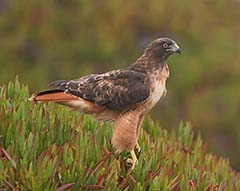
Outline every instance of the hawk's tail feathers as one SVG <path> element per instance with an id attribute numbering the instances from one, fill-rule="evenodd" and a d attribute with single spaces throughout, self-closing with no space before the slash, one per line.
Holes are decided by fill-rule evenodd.
<path id="1" fill-rule="evenodd" d="M 70 94 L 65 93 L 63 90 L 57 89 L 52 89 L 54 90 L 49 90 L 43 91 L 39 93 L 35 96 L 33 96 L 28 99 L 29 101 L 38 102 L 38 101 L 45 102 L 61 102 L 75 100 L 79 98 L 75 96 Z"/>

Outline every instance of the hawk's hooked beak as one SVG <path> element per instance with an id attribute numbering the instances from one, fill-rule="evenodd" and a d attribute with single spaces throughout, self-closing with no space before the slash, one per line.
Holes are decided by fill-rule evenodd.
<path id="1" fill-rule="evenodd" d="M 174 44 L 170 46 L 170 50 L 173 52 L 175 52 L 179 54 L 180 56 L 181 54 L 181 50 L 179 46 L 175 43 Z"/>

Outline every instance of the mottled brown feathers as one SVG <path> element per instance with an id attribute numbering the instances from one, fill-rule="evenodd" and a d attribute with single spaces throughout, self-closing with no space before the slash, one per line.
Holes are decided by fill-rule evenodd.
<path id="1" fill-rule="evenodd" d="M 94 103 L 97 105 L 104 106 L 109 109 L 114 110 L 121 110 L 130 108 L 131 106 L 148 98 L 150 94 L 150 87 L 146 80 L 146 75 L 132 70 L 124 69 L 126 70 L 117 70 L 106 73 L 87 76 L 76 80 L 64 81 L 57 81 L 50 84 L 52 86 L 58 87 L 61 90 L 68 94 L 73 95 Z"/>

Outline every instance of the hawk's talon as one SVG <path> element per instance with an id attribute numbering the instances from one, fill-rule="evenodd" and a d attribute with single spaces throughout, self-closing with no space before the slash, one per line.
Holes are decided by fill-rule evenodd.
<path id="1" fill-rule="evenodd" d="M 138 162 L 138 160 L 135 154 L 134 150 L 132 150 L 131 152 L 130 150 L 131 158 L 128 158 L 126 162 L 127 164 L 131 164 L 131 170 L 133 170 L 135 166 Z"/>

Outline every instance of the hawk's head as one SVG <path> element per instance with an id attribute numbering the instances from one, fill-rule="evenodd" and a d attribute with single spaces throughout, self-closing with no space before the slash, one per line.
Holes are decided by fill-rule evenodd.
<path id="1" fill-rule="evenodd" d="M 171 54 L 176 53 L 181 54 L 181 50 L 180 48 L 175 41 L 169 38 L 159 38 L 150 43 L 150 44 L 146 49 L 145 53 L 154 56 L 156 58 L 162 58 L 167 59 Z"/>

